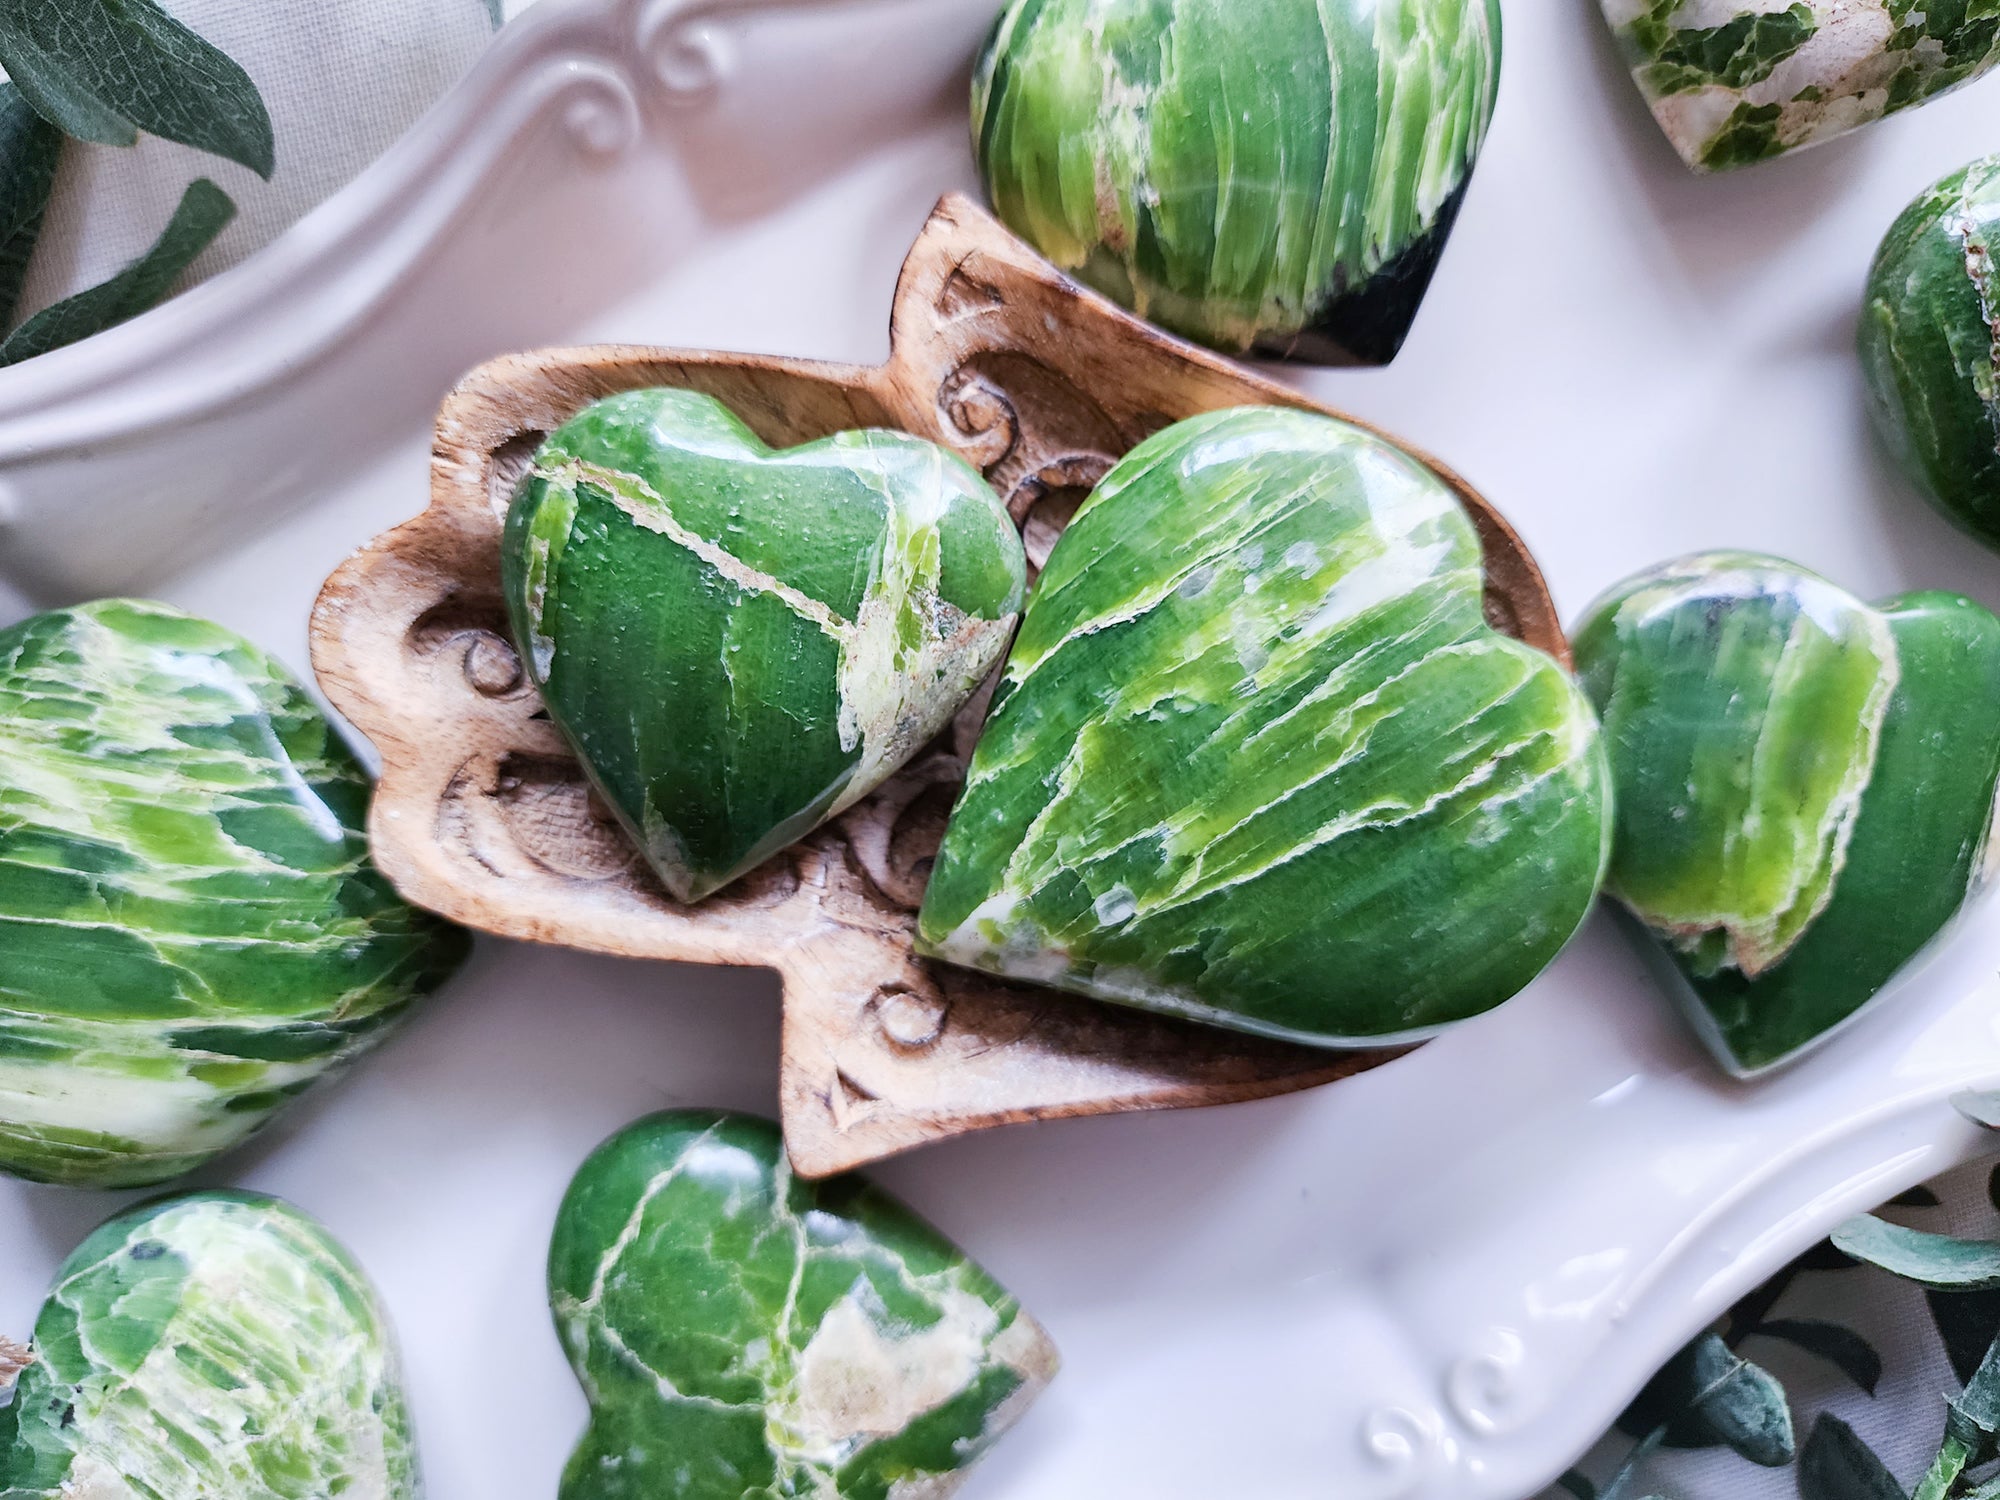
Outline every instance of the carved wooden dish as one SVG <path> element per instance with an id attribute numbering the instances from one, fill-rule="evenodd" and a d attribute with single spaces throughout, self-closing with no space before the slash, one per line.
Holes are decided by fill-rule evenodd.
<path id="1" fill-rule="evenodd" d="M 1334 1081 L 1387 1061 L 1390 1051 L 1329 1053 L 1171 1021 L 917 959 L 909 944 L 926 877 L 986 706 L 982 693 L 939 740 L 870 798 L 719 895 L 691 908 L 669 899 L 591 793 L 510 647 L 498 573 L 500 527 L 515 484 L 543 437 L 595 398 L 645 385 L 688 387 L 720 398 L 769 444 L 789 446 L 857 426 L 897 427 L 950 446 L 983 470 L 1023 529 L 1031 564 L 1037 567 L 1087 491 L 1128 448 L 1169 423 L 1214 408 L 1264 403 L 1323 410 L 1290 390 L 1161 333 L 1066 279 L 962 195 L 940 201 L 905 264 L 894 303 L 891 359 L 878 368 L 616 346 L 520 354 L 480 366 L 446 400 L 437 419 L 430 508 L 350 558 L 325 584 L 312 619 L 313 666 L 332 701 L 379 748 L 384 765 L 369 824 L 376 860 L 405 897 L 480 931 L 618 955 L 775 968 L 784 982 L 781 1113 L 792 1162 L 804 1176 L 823 1176 L 927 1142 L 1016 1121 L 1246 1100 Z M 1508 524 L 1453 472 L 1417 452 L 1461 497 L 1485 545 L 1488 614 L 1496 626 L 1567 661 L 1567 646 L 1538 568 Z"/>

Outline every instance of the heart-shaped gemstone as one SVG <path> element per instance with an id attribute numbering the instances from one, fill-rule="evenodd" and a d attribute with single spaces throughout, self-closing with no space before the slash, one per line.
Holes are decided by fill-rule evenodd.
<path id="1" fill-rule="evenodd" d="M 542 445 L 510 511 L 502 552 L 513 628 L 548 707 L 596 784 L 674 897 L 692 902 L 718 889 L 868 794 L 941 730 L 1001 656 L 1019 612 L 1027 565 L 1017 532 L 978 472 L 938 446 L 897 431 L 856 431 L 775 453 L 714 398 L 684 390 L 644 389 L 597 401 Z"/>
<path id="2" fill-rule="evenodd" d="M 1015 0 L 1004 10 L 975 74 L 972 107 L 975 153 L 997 214 L 1058 265 L 1155 323 L 1218 348 L 1335 364 L 1389 363 L 1405 340 L 1450 233 L 1493 112 L 1501 61 L 1499 0 Z"/>
<path id="3" fill-rule="evenodd" d="M 465 952 L 465 935 L 404 904 L 368 862 L 364 825 L 370 782 L 309 697 L 275 660 L 235 634 L 161 605 L 113 600 L 38 615 L 0 633 L 0 1169 L 37 1179 L 109 1187 L 162 1182 L 235 1145 L 314 1081 L 383 1038 L 414 999 L 448 977 Z"/>
<path id="4" fill-rule="evenodd" d="M 2000 424 L 2000 288 L 1994 253 L 2000 249 L 2000 158 L 1988 156 L 1940 180 L 1908 206 L 1883 239 L 1870 272 L 1858 337 L 1876 428 L 1918 489 L 1944 514 L 1989 546 L 2000 548 L 2000 452 L 1995 449 Z"/>
<path id="5" fill-rule="evenodd" d="M 1500 1003 L 1536 976 L 1590 910 L 1608 847 L 1607 776 L 1589 704 L 1555 661 L 1487 626 L 1478 538 L 1449 488 L 1391 444 L 1334 419 L 1289 410 L 1249 408 L 1193 418 L 1146 441 L 1105 477 L 1056 546 L 1031 600 L 929 885 L 917 940 L 922 951 L 976 968 L 1240 1029 L 1329 1046 L 1408 1039 Z"/>
<path id="6" fill-rule="evenodd" d="M 1014 1422 L 1054 1373 L 1057 1357 L 1040 1328 L 990 1277 L 899 1203 L 853 1177 L 808 1184 L 790 1175 L 778 1127 L 757 1119 L 709 1112 L 674 1112 L 643 1119 L 603 1144 L 576 1174 L 559 1213 L 549 1260 L 550 1299 L 559 1335 L 591 1405 L 590 1426 L 564 1472 L 560 1500 L 740 1500 L 749 1495 L 864 1500 L 947 1495 L 959 1474 Z"/>
<path id="7" fill-rule="evenodd" d="M 65 1261 L 38 1320 L 32 1353 L 11 1405 L 0 1410 L 0 1492 L 15 1500 L 123 1500 L 127 1497 L 272 1497 L 418 1500 L 418 1466 L 391 1331 L 361 1268 L 315 1221 L 281 1201 L 234 1192 L 204 1192 L 152 1202 L 104 1223 Z"/>
<path id="8" fill-rule="evenodd" d="M 1986 72 L 2000 57 L 2000 32 L 1989 9 L 1961 4 L 1912 4 L 1905 0 L 1620 0 L 1601 3 L 1641 91 L 1670 142 L 1688 164 L 1702 172 L 1737 167 L 1828 140 L 1896 111 L 1918 105 Z"/>
<path id="9" fill-rule="evenodd" d="M 1715 553 L 1685 558 L 1621 583 L 1590 609 L 1575 642 L 1583 682 L 1600 709 L 1615 782 L 1616 834 L 1607 891 L 1626 905 L 1672 962 L 1661 971 L 1725 1066 L 1745 1076 L 1783 1062 L 1855 1015 L 1936 938 L 1983 878 L 2000 777 L 2000 618 L 1959 595 L 1918 592 L 1871 606 L 1795 564 L 1753 554 Z"/>

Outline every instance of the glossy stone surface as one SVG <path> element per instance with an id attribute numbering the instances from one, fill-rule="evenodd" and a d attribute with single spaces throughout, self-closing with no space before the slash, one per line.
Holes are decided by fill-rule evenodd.
<path id="1" fill-rule="evenodd" d="M 1716 553 L 1680 560 L 1621 584 L 1593 607 L 1576 636 L 1579 670 L 1602 715 L 1616 791 L 1616 845 L 1608 887 L 1635 915 L 1670 962 L 1661 971 L 1726 1066 L 1745 1075 L 1782 1063 L 1855 1015 L 1934 940 L 1985 877 L 2000 769 L 2000 618 L 1959 595 L 1917 592 L 1870 606 L 1796 565 L 1752 554 Z"/>
<path id="2" fill-rule="evenodd" d="M 776 453 L 710 396 L 656 388 L 616 395 L 591 405 L 544 443 L 510 510 L 503 548 L 504 579 L 515 633 L 549 709 L 596 784 L 672 894 L 690 902 L 717 890 L 866 795 L 943 727 L 999 659 L 1019 612 L 1027 565 L 1014 525 L 977 472 L 938 446 L 896 431 L 857 431 Z"/>
<path id="3" fill-rule="evenodd" d="M 20 1500 L 414 1500 L 422 1488 L 390 1327 L 361 1269 L 315 1220 L 277 1200 L 235 1192 L 205 1192 L 159 1200 L 121 1215 L 96 1230 L 64 1263 L 37 1322 L 30 1364 L 9 1407 L 0 1410 L 0 1495 Z"/>
<path id="4" fill-rule="evenodd" d="M 590 1426 L 564 1472 L 560 1500 L 742 1500 L 746 1497 L 816 1497 L 820 1500 L 917 1500 L 949 1494 L 959 1476 L 1023 1411 L 1055 1372 L 1056 1354 L 1039 1327 L 992 1279 L 895 1200 L 852 1177 L 807 1184 L 790 1175 L 778 1127 L 751 1117 L 692 1111 L 652 1115 L 612 1137 L 584 1163 L 563 1201 L 550 1251 L 549 1290 L 558 1332 L 591 1406 Z"/>
<path id="5" fill-rule="evenodd" d="M 1478 539 L 1449 489 L 1390 444 L 1329 417 L 1249 407 L 1192 419 L 1154 436 L 1115 467 L 1077 514 L 1038 581 L 935 867 L 920 920 L 919 949 L 964 965 L 1242 1030 L 1336 1047 L 1412 1037 L 1497 1005 L 1530 981 L 1567 941 L 1592 904 L 1608 848 L 1607 775 L 1590 706 L 1555 661 L 1486 625 Z"/>
<path id="6" fill-rule="evenodd" d="M 113 1187 L 162 1182 L 239 1143 L 291 1098 L 384 1037 L 417 996 L 444 980 L 464 954 L 464 935 L 402 903 L 368 861 L 363 828 L 370 782 L 305 692 L 278 662 L 232 632 L 157 604 L 108 601 L 38 615 L 0 633 L 0 1169 L 42 1180 Z"/>
<path id="7" fill-rule="evenodd" d="M 2000 157 L 1986 157 L 1942 179 L 1911 203 L 1888 232 L 1871 267 L 1858 335 L 1876 429 L 1916 487 L 1949 518 L 1990 546 L 2000 547 L 2000 284 L 1995 281 L 1994 251 L 2000 224 Z"/>
<path id="8" fill-rule="evenodd" d="M 1705 171 L 1733 168 L 1822 142 L 1891 113 L 1922 103 L 1987 71 L 2000 56 L 2000 15 L 1982 4 L 1946 3 L 1923 5 L 1913 0 L 1632 0 L 1602 0 L 1603 8 L 1640 89 L 1671 143 L 1690 166 Z"/>
<path id="9" fill-rule="evenodd" d="M 1233 354 L 1249 351 L 1324 363 L 1388 363 L 1407 336 L 1459 208 L 1495 105 L 1502 45 L 1499 0 L 1013 0 L 1002 15 L 975 74 L 972 107 L 975 152 L 997 213 L 1059 266 L 1161 326 Z"/>

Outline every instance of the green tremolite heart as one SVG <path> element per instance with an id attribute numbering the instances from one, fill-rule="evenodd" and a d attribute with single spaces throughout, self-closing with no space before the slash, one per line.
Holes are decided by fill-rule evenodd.
<path id="1" fill-rule="evenodd" d="M 778 1128 L 758 1119 L 710 1112 L 675 1112 L 640 1120 L 601 1146 L 576 1174 L 560 1210 L 549 1258 L 549 1292 L 558 1332 L 591 1406 L 590 1426 L 564 1472 L 560 1500 L 943 1500 L 961 1472 L 1017 1419 L 1056 1371 L 1056 1354 L 1038 1325 L 989 1276 L 896 1201 L 853 1177 L 808 1184 L 791 1176 Z"/>
<path id="2" fill-rule="evenodd" d="M 232 1192 L 205 1192 L 161 1200 L 120 1215 L 96 1230 L 65 1262 L 36 1325 L 33 1354 L 10 1406 L 0 1410 L 0 1495 L 16 1500 L 417 1500 L 422 1488 L 391 1332 L 362 1270 L 316 1221 L 278 1200 Z"/>
<path id="3" fill-rule="evenodd" d="M 1591 907 L 1608 849 L 1607 776 L 1590 707 L 1556 662 L 1485 624 L 1480 547 L 1469 520 L 1444 484 L 1390 444 L 1331 418 L 1253 407 L 1187 420 L 1139 446 L 1103 480 L 1057 545 L 1028 608 L 930 882 L 917 940 L 921 951 L 973 967 L 1230 1027 L 1322 1045 L 1370 1044 L 1418 1035 L 1499 1004 L 1529 982 L 1565 943 Z"/>
<path id="4" fill-rule="evenodd" d="M 2000 548 L 2000 334 L 2000 287 L 1993 254 L 2000 245 L 2000 157 L 1988 157 L 1946 177 L 1917 198 L 1888 231 L 1871 268 L 1858 339 L 1877 430 L 1920 491 L 1944 514 L 1989 546 Z"/>
<path id="5" fill-rule="evenodd" d="M 549 709 L 595 782 L 673 895 L 690 902 L 717 890 L 866 795 L 942 729 L 1003 653 L 1024 593 L 1025 558 L 1012 522 L 977 472 L 938 446 L 899 432 L 865 430 L 774 453 L 712 397 L 653 388 L 594 403 L 545 442 L 507 518 L 502 567 L 515 632 Z"/>
<path id="6" fill-rule="evenodd" d="M 1498 0 L 1011 0 L 976 70 L 971 108 L 975 153 L 997 214 L 1061 267 L 1160 325 L 1229 352 L 1256 352 L 1328 363 L 1388 363 L 1404 342 L 1449 236 L 1494 109 L 1500 68 L 1501 14 Z"/>
<path id="7" fill-rule="evenodd" d="M 1980 881 L 2000 778 L 2000 618 L 1958 595 L 1919 592 L 1870 606 L 1796 565 L 1752 554 L 1714 553 L 1684 559 L 1623 582 L 1592 607 L 1576 639 L 1583 682 L 1602 712 L 1618 807 L 1610 891 L 1632 911 L 1672 961 L 1662 972 L 1724 1064 L 1743 1075 L 1782 1063 L 1857 1013 L 1937 937 Z"/>
<path id="8" fill-rule="evenodd" d="M 465 952 L 465 935 L 404 904 L 369 863 L 363 828 L 370 782 L 309 697 L 275 660 L 233 633 L 158 604 L 113 600 L 38 615 L 0 633 L 0 1169 L 36 1179 L 110 1187 L 163 1182 L 234 1146 L 309 1085 L 385 1037 L 413 1000 L 448 977 Z"/>
<path id="9" fill-rule="evenodd" d="M 1988 71 L 2000 58 L 2000 38 L 1990 6 L 1962 3 L 1923 4 L 1913 0 L 1602 0 L 1602 6 L 1640 89 L 1670 142 L 1688 164 L 1701 172 L 1734 168 L 1823 142 L 1888 114 L 1922 104 Z"/>

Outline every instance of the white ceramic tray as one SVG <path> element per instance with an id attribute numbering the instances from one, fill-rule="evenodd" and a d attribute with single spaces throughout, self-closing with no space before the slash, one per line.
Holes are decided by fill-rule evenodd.
<path id="1" fill-rule="evenodd" d="M 1225 1110 L 1024 1127 L 911 1155 L 877 1174 L 985 1260 L 1048 1324 L 1067 1356 L 1062 1378 L 967 1485 L 969 1500 L 1520 1500 L 1586 1447 L 1656 1364 L 1733 1298 L 1841 1219 L 1981 1149 L 1942 1101 L 1960 1086 L 2000 1082 L 2000 926 L 1985 909 L 1902 997 L 1798 1068 L 1754 1087 L 1727 1083 L 1697 1052 L 1617 931 L 1602 919 L 1520 1000 L 1385 1069 L 1327 1090 Z M 127 328 L 0 377 L 0 571 L 50 599 L 139 585 L 250 632 L 303 668 L 305 614 L 320 580 L 348 549 L 423 505 L 429 410 L 461 367 L 505 348 L 600 338 L 877 361 L 898 260 L 940 191 L 975 185 L 964 141 L 962 70 L 995 0 L 874 0 L 686 5 L 546 0 L 407 143 L 266 254 Z M 1313 394 L 1405 434 L 1459 467 L 1524 531 L 1571 616 L 1599 587 L 1660 556 L 1721 544 L 1784 551 L 1867 592 L 1946 585 L 2000 605 L 2000 561 L 1960 540 L 1905 493 L 1869 443 L 1850 348 L 1857 291 L 1876 238 L 1909 195 L 2000 132 L 2000 85 L 1987 84 L 1815 152 L 1729 179 L 1690 178 L 1659 139 L 1602 37 L 1594 0 L 1512 4 L 1500 116 L 1455 241 L 1407 350 L 1390 370 L 1300 376 Z M 754 973 L 636 964 L 493 943 L 387 1052 L 205 1179 L 284 1193 L 324 1218 L 367 1262 L 399 1319 L 434 1500 L 548 1496 L 584 1413 L 546 1319 L 539 1267 L 566 1176 L 603 1134 L 665 1103 L 775 1110 L 776 983 Z M 25 1332 L 53 1265 L 120 1198 L 0 1184 L 0 1328 Z"/>

